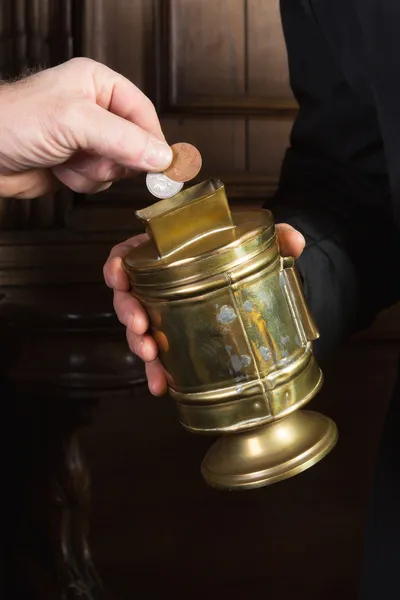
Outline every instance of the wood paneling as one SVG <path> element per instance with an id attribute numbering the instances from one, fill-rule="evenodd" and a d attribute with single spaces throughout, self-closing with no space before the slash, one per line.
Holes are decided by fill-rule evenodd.
<path id="1" fill-rule="evenodd" d="M 228 0 L 217 2 L 210 0 L 170 0 L 159 14 L 160 24 L 158 29 L 164 42 L 160 47 L 159 59 L 164 72 L 161 81 L 163 102 L 160 107 L 162 111 L 215 111 L 241 114 L 293 110 L 295 106 L 288 82 L 286 53 L 280 22 L 278 1 L 274 0 L 267 2 L 259 0 Z"/>
<path id="2" fill-rule="evenodd" d="M 208 118 L 198 119 L 188 117 L 180 119 L 166 118 L 162 119 L 164 133 L 171 144 L 185 139 L 190 131 L 190 141 L 199 148 L 206 148 L 207 152 L 203 154 L 203 170 L 208 174 L 212 174 L 217 177 L 223 174 L 246 170 L 246 154 L 245 150 L 246 136 L 246 124 L 244 119 L 212 119 Z"/>
<path id="3" fill-rule="evenodd" d="M 245 199 L 260 195 L 263 187 L 265 197 L 274 191 L 295 110 L 288 82 L 287 61 L 277 1 L 242 0 L 136 0 L 130 3 L 126 0 L 88 0 L 84 14 L 83 47 L 86 54 L 109 65 L 129 78 L 154 100 L 160 115 L 168 142 L 187 140 L 197 145 L 202 153 L 204 167 L 199 177 L 213 175 L 237 184 L 231 192 L 235 198 L 240 194 Z M 101 197 L 98 212 L 100 221 L 104 212 L 104 204 L 113 202 L 117 194 L 120 203 L 140 205 L 147 194 L 143 181 L 138 185 L 115 187 Z M 92 219 L 96 219 L 95 207 L 97 199 L 91 198 Z"/>
<path id="4" fill-rule="evenodd" d="M 250 119 L 248 126 L 248 163 L 250 172 L 261 173 L 276 180 L 279 173 L 284 154 L 286 149 L 289 145 L 289 138 L 292 125 L 292 121 L 284 118 L 267 120 L 259 119 Z"/>
<path id="5" fill-rule="evenodd" d="M 295 102 L 290 88 L 286 53 L 279 10 L 279 0 L 248 0 L 247 10 L 248 20 L 247 34 L 248 44 L 248 91 L 250 96 L 265 98 L 265 107 L 271 106 L 294 108 Z"/>
<path id="6" fill-rule="evenodd" d="M 218 2 L 214 0 L 171 0 L 169 20 L 169 77 L 170 101 L 172 106 L 188 106 L 209 102 L 214 98 L 224 106 L 225 102 L 235 100 L 246 93 L 246 61 L 245 0 L 222 0 Z"/>
<path id="7" fill-rule="evenodd" d="M 117 0 L 113 2 L 106 0 L 88 0 L 84 3 L 83 54 L 100 62 L 104 62 L 111 68 L 121 73 L 136 84 L 139 88 L 148 93 L 152 80 L 154 89 L 155 79 L 154 54 L 155 48 L 154 15 L 153 0 L 146 1 L 140 0 Z"/>

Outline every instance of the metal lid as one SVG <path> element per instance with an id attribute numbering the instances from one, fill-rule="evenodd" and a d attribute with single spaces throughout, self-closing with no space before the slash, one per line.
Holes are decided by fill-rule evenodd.
<path id="1" fill-rule="evenodd" d="M 132 249 L 123 262 L 130 278 L 133 288 L 164 287 L 183 285 L 220 274 L 234 267 L 245 263 L 265 249 L 274 247 L 270 259 L 277 258 L 277 249 L 275 243 L 275 229 L 272 215 L 268 210 L 256 209 L 242 210 L 231 213 L 223 184 L 218 180 L 208 180 L 182 192 L 171 199 L 161 201 L 136 213 L 137 217 L 145 224 L 150 240 Z"/>

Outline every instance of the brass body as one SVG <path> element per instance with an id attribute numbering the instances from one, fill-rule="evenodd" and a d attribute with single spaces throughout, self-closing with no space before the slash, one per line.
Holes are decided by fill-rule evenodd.
<path id="1" fill-rule="evenodd" d="M 318 337 L 318 332 L 306 304 L 293 259 L 280 257 L 272 214 L 265 210 L 230 211 L 223 184 L 214 179 L 185 190 L 170 200 L 163 200 L 136 214 L 145 225 L 151 240 L 132 250 L 123 262 L 131 283 L 131 292 L 146 307 L 160 352 L 160 359 L 168 375 L 170 396 L 176 401 L 182 425 L 191 432 L 221 436 L 210 449 L 202 463 L 202 474 L 210 485 L 223 489 L 246 489 L 267 485 L 294 475 L 313 465 L 332 449 L 337 439 L 337 428 L 331 420 L 317 413 L 298 410 L 314 397 L 322 385 L 323 375 L 312 353 L 312 341 Z"/>

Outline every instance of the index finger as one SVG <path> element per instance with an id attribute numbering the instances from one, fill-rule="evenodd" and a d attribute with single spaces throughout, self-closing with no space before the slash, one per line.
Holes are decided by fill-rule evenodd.
<path id="1" fill-rule="evenodd" d="M 107 286 L 116 290 L 123 291 L 127 291 L 129 288 L 129 283 L 127 275 L 123 267 L 122 260 L 133 248 L 148 240 L 148 234 L 139 234 L 113 247 L 103 268 L 104 279 Z"/>
<path id="2" fill-rule="evenodd" d="M 139 234 L 132 237 L 114 246 L 110 252 L 109 258 L 120 257 L 122 258 L 126 256 L 132 248 L 136 247 L 149 239 L 149 236 L 145 233 Z"/>
<path id="3" fill-rule="evenodd" d="M 96 101 L 99 106 L 106 109 L 114 114 L 135 124 L 164 141 L 165 137 L 162 132 L 161 125 L 155 107 L 149 98 L 136 86 L 126 78 L 100 63 L 96 63 L 96 71 L 94 79 L 97 90 Z"/>

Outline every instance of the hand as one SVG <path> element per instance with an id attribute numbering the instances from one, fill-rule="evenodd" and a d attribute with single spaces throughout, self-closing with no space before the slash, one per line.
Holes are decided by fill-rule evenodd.
<path id="1" fill-rule="evenodd" d="M 155 340 L 148 334 L 149 322 L 146 312 L 138 301 L 130 295 L 128 278 L 122 266 L 122 258 L 134 247 L 148 239 L 146 234 L 140 234 L 114 247 L 111 252 L 109 258 L 104 267 L 104 275 L 107 285 L 114 290 L 114 307 L 120 322 L 126 326 L 128 343 L 131 351 L 145 362 L 146 374 L 150 392 L 156 396 L 162 396 L 167 390 L 167 381 L 164 369 L 157 358 L 158 351 Z M 278 235 L 280 250 L 283 255 L 298 258 L 304 249 L 305 241 L 302 235 L 288 224 L 278 224 L 276 227 Z"/>
<path id="2" fill-rule="evenodd" d="M 49 192 L 60 182 L 77 192 L 92 193 L 107 189 L 113 181 L 138 170 L 157 171 L 164 170 L 172 161 L 172 151 L 165 141 L 155 109 L 149 99 L 133 84 L 107 67 L 90 59 L 76 58 L 56 67 L 35 74 L 13 83 L 0 83 L 0 197 L 34 198 Z"/>

